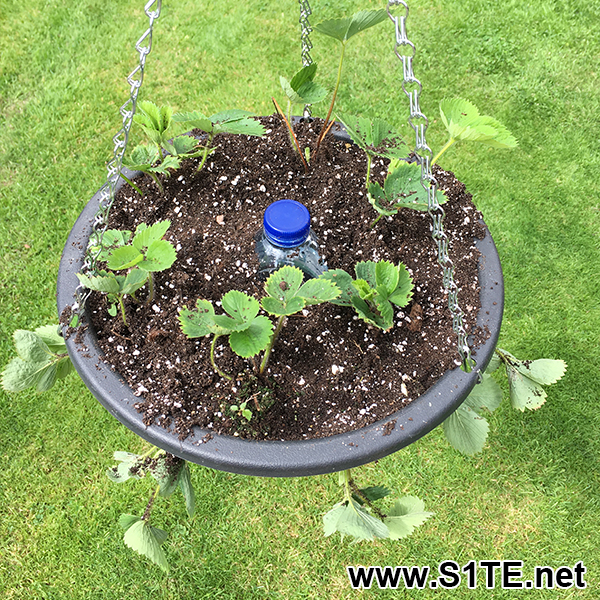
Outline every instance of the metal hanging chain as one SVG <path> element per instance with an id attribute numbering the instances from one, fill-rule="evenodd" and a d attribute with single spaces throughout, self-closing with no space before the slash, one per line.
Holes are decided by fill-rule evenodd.
<path id="1" fill-rule="evenodd" d="M 301 27 L 302 55 L 301 53 L 303 67 L 313 64 L 313 61 L 310 52 L 313 47 L 309 37 L 312 30 L 309 20 L 309 17 L 312 13 L 308 0 L 299 0 L 300 8 L 300 18 L 299 22 Z M 306 104 L 304 107 L 303 115 L 306 119 L 311 116 L 310 104 Z"/>
<path id="2" fill-rule="evenodd" d="M 414 74 L 412 65 L 416 50 L 414 45 L 408 38 L 406 32 L 406 22 L 409 11 L 408 6 L 404 0 L 389 0 L 387 8 L 388 14 L 395 26 L 396 41 L 394 51 L 403 66 L 403 79 L 402 88 L 410 101 L 410 113 L 409 122 L 416 135 L 415 154 L 421 169 L 421 183 L 428 195 L 428 212 L 433 222 L 432 236 L 438 247 L 438 263 L 442 266 L 444 290 L 448 293 L 448 304 L 452 317 L 453 330 L 457 336 L 458 351 L 461 357 L 463 370 L 470 372 L 475 364 L 467 341 L 468 337 L 463 320 L 464 314 L 458 303 L 458 288 L 454 280 L 454 266 L 448 254 L 448 238 L 443 228 L 443 220 L 445 213 L 436 198 L 437 182 L 431 171 L 431 161 L 433 154 L 426 141 L 426 132 L 430 122 L 420 109 L 419 101 L 423 86 Z M 401 16 L 394 16 L 391 9 L 395 6 L 403 6 L 405 10 Z"/>
<path id="3" fill-rule="evenodd" d="M 108 224 L 108 215 L 115 198 L 115 191 L 122 168 L 122 161 L 126 150 L 136 108 L 138 95 L 142 85 L 146 60 L 151 51 L 152 43 L 152 36 L 154 21 L 160 17 L 162 0 L 149 0 L 144 7 L 144 11 L 149 20 L 149 27 L 134 45 L 139 55 L 139 63 L 127 78 L 130 88 L 130 97 L 119 109 L 122 119 L 122 127 L 113 138 L 114 147 L 113 152 L 113 158 L 107 163 L 107 179 L 99 191 L 100 197 L 98 211 L 95 216 L 91 234 L 84 258 L 83 271 L 95 271 L 97 259 L 101 252 L 103 236 Z M 79 316 L 91 291 L 80 285 L 75 290 L 77 304 L 72 308 Z"/>

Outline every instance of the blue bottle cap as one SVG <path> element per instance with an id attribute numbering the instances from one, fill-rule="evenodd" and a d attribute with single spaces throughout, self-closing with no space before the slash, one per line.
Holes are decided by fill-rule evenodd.
<path id="1" fill-rule="evenodd" d="M 263 222 L 265 234 L 269 241 L 275 245 L 286 248 L 291 248 L 301 245 L 308 237 L 310 229 L 310 214 L 307 208 L 302 204 L 296 201 L 287 199 L 283 199 L 275 202 L 268 206 L 264 214 Z"/>

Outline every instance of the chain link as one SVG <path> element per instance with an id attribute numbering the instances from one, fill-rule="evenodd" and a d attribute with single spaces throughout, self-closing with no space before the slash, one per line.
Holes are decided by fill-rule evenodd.
<path id="1" fill-rule="evenodd" d="M 160 16 L 162 0 L 149 0 L 144 7 L 144 11 L 149 20 L 148 28 L 135 44 L 135 48 L 139 55 L 139 63 L 127 78 L 130 88 L 130 97 L 119 109 L 122 120 L 122 127 L 113 137 L 113 156 L 107 165 L 107 179 L 99 191 L 100 197 L 98 210 L 95 216 L 87 248 L 84 256 L 83 271 L 95 271 L 97 259 L 101 252 L 103 236 L 108 224 L 108 215 L 114 201 L 116 186 L 119 180 L 122 167 L 122 161 L 126 150 L 136 108 L 138 95 L 142 85 L 146 60 L 151 51 L 153 27 L 155 21 Z M 73 309 L 79 317 L 91 291 L 80 285 L 76 289 L 76 304 Z"/>
<path id="2" fill-rule="evenodd" d="M 310 33 L 313 31 L 309 21 L 309 17 L 312 13 L 308 0 L 299 0 L 300 8 L 300 19 L 299 21 L 301 28 L 302 54 L 301 52 L 303 67 L 313 64 L 313 61 L 310 52 L 312 50 L 313 46 L 310 39 Z M 310 104 L 305 104 L 303 114 L 304 118 L 307 118 L 311 116 Z"/>
<path id="3" fill-rule="evenodd" d="M 421 183 L 428 195 L 428 212 L 433 221 L 432 236 L 438 247 L 438 262 L 442 268 L 444 289 L 448 296 L 448 304 L 452 317 L 453 330 L 457 336 L 457 347 L 462 360 L 462 366 L 465 371 L 470 372 L 475 363 L 472 359 L 463 318 L 464 314 L 458 303 L 458 288 L 454 279 L 454 266 L 448 254 L 448 238 L 443 227 L 444 211 L 436 199 L 437 182 L 432 172 L 431 163 L 433 154 L 426 141 L 426 134 L 429 122 L 425 114 L 421 111 L 419 102 L 423 84 L 415 77 L 413 70 L 413 61 L 415 54 L 415 46 L 407 37 L 406 26 L 409 10 L 407 3 L 403 0 L 389 0 L 387 8 L 388 15 L 394 24 L 396 41 L 394 51 L 403 66 L 403 76 L 402 89 L 409 99 L 410 109 L 409 122 L 415 133 L 415 154 L 421 169 Z M 392 8 L 397 6 L 404 7 L 404 13 L 397 16 L 392 15 Z"/>

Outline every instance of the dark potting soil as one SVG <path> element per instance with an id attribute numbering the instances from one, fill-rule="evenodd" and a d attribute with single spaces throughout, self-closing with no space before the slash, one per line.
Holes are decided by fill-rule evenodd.
<path id="1" fill-rule="evenodd" d="M 169 270 L 155 274 L 155 298 L 149 305 L 144 302 L 144 289 L 137 293 L 140 303 L 126 297 L 127 328 L 119 317 L 108 316 L 106 297 L 94 293 L 89 301 L 93 325 L 107 360 L 133 388 L 145 425 L 172 426 L 179 437 L 187 437 L 196 425 L 213 432 L 268 439 L 294 440 L 328 436 L 363 427 L 394 413 L 424 392 L 446 371 L 460 364 L 435 244 L 431 236 L 431 217 L 408 208 L 371 226 L 377 215 L 365 195 L 366 156 L 358 148 L 328 136 L 318 154 L 313 153 L 308 175 L 290 145 L 286 128 L 277 116 L 262 118 L 268 134 L 263 138 L 221 135 L 214 140 L 218 147 L 198 174 L 198 159 L 189 160 L 164 183 L 163 194 L 147 175 L 135 180 L 144 197 L 125 185 L 118 194 L 110 214 L 109 228 L 135 230 L 138 224 L 168 219 L 173 223 L 165 236 L 177 249 L 177 260 Z M 215 373 L 209 361 L 210 338 L 188 339 L 179 328 L 178 313 L 183 307 L 194 308 L 198 298 L 211 300 L 220 314 L 219 301 L 228 290 L 236 289 L 261 298 L 264 283 L 258 279 L 254 237 L 262 224 L 263 211 L 271 202 L 286 197 L 306 204 L 329 268 L 342 268 L 354 275 L 354 263 L 363 260 L 404 262 L 414 280 L 413 298 L 407 307 L 395 310 L 395 326 L 386 333 L 360 320 L 353 309 L 327 304 L 311 307 L 288 319 L 275 346 L 266 374 L 256 378 L 253 360 L 236 357 L 224 336 L 217 341 L 216 361 L 221 370 L 235 376 L 230 382 Z M 479 254 L 472 241 L 486 233 L 470 195 L 452 173 L 433 168 L 440 188 L 447 194 L 445 226 L 466 325 L 476 344 L 488 336 L 474 325 L 480 305 L 477 269 Z M 296 125 L 301 147 L 314 145 L 321 121 Z M 229 408 L 246 400 L 254 415 L 249 423 Z M 372 172 L 373 179 L 383 183 L 388 162 L 376 160 Z"/>

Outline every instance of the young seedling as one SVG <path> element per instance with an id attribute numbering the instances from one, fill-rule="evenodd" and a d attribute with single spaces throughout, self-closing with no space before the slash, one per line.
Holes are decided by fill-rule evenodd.
<path id="1" fill-rule="evenodd" d="M 103 237 L 103 243 L 98 258 L 105 261 L 111 271 L 131 270 L 124 276 L 102 270 L 90 276 L 80 273 L 76 274 L 82 285 L 89 289 L 107 294 L 110 305 L 109 314 L 116 316 L 116 304 L 120 306 L 124 324 L 127 325 L 124 303 L 124 297 L 129 294 L 135 299 L 135 292 L 148 282 L 149 287 L 148 302 L 152 302 L 154 295 L 154 273 L 170 268 L 176 259 L 176 253 L 172 243 L 162 239 L 170 225 L 170 220 L 164 220 L 156 223 L 149 227 L 143 223 L 138 226 L 130 244 L 131 232 L 125 231 L 107 230 Z M 92 243 L 92 249 L 98 251 L 100 247 Z"/>
<path id="2" fill-rule="evenodd" d="M 161 149 L 173 156 L 187 157 L 192 156 L 194 150 L 199 144 L 198 140 L 190 136 L 182 135 L 186 129 L 179 121 L 174 118 L 173 111 L 170 106 L 163 106 L 159 107 L 150 101 L 143 101 L 138 103 L 138 108 L 133 121 L 140 126 L 158 152 L 157 161 L 162 159 Z"/>
<path id="3" fill-rule="evenodd" d="M 313 63 L 304 67 L 294 75 L 290 81 L 281 76 L 280 81 L 281 86 L 288 99 L 287 112 L 287 119 L 291 124 L 292 116 L 292 107 L 296 104 L 314 104 L 323 100 L 326 96 L 328 92 L 324 87 L 314 81 L 317 68 L 317 63 Z"/>
<path id="4" fill-rule="evenodd" d="M 410 208 L 420 211 L 428 211 L 428 193 L 421 183 L 421 168 L 416 162 L 410 163 L 400 160 L 388 174 L 384 182 L 383 189 L 378 182 L 368 184 L 368 195 L 370 203 L 379 214 L 371 226 L 375 225 L 382 217 L 395 214 L 402 208 Z M 441 206 L 447 200 L 443 192 L 436 190 L 436 199 Z"/>
<path id="5" fill-rule="evenodd" d="M 100 270 L 94 275 L 89 276 L 81 273 L 76 273 L 80 282 L 85 288 L 107 294 L 109 305 L 108 313 L 112 316 L 116 316 L 117 312 L 117 304 L 120 308 L 123 321 L 126 326 L 128 326 L 125 310 L 124 299 L 125 295 L 130 295 L 135 299 L 135 292 L 145 285 L 149 277 L 149 273 L 136 268 L 131 270 L 127 275 L 118 275 L 109 271 Z"/>
<path id="6" fill-rule="evenodd" d="M 168 571 L 169 567 L 164 553 L 161 547 L 169 536 L 164 530 L 150 526 L 150 514 L 157 496 L 170 497 L 179 487 L 184 497 L 189 517 L 194 516 L 196 500 L 192 485 L 188 463 L 162 450 L 153 447 L 146 453 L 141 455 L 120 451 L 114 452 L 114 459 L 120 463 L 109 469 L 106 474 L 112 482 L 122 483 L 131 479 L 141 479 L 148 473 L 156 480 L 157 484 L 141 517 L 129 514 L 122 514 L 119 519 L 119 523 L 125 531 L 123 540 L 127 546 L 161 567 L 164 571 Z"/>
<path id="7" fill-rule="evenodd" d="M 391 494 L 390 490 L 382 486 L 370 487 L 360 489 L 353 480 L 350 469 L 338 473 L 338 484 L 344 488 L 344 500 L 336 505 L 323 517 L 324 535 L 329 536 L 336 532 L 354 537 L 356 541 L 365 540 L 372 541 L 376 538 L 385 538 L 395 540 L 404 538 L 408 536 L 435 513 L 424 511 L 424 502 L 414 496 L 406 496 L 395 501 L 394 505 L 386 515 L 373 503 Z"/>
<path id="8" fill-rule="evenodd" d="M 489 428 L 482 411 L 493 412 L 502 402 L 502 390 L 490 375 L 503 363 L 505 366 L 509 385 L 511 405 L 522 412 L 526 409 L 534 410 L 540 408 L 548 397 L 542 386 L 552 384 L 561 379 L 566 370 L 566 364 L 563 360 L 541 359 L 530 361 L 517 359 L 507 351 L 497 348 L 493 357 L 486 369 L 481 383 L 477 384 L 464 402 L 442 425 L 446 437 L 452 446 L 463 454 L 472 455 L 481 451 L 486 441 Z"/>
<path id="9" fill-rule="evenodd" d="M 323 128 L 317 141 L 317 152 L 322 141 L 328 130 L 328 126 L 335 103 L 341 79 L 342 70 L 344 55 L 347 43 L 350 38 L 359 33 L 384 21 L 387 17 L 387 12 L 383 9 L 377 10 L 364 10 L 354 14 L 353 17 L 327 20 L 315 26 L 313 30 L 338 40 L 341 44 L 341 51 L 336 83 L 330 105 Z"/>
<path id="10" fill-rule="evenodd" d="M 249 118 L 252 114 L 246 111 L 234 109 L 211 115 L 213 116 L 207 117 L 197 111 L 184 113 L 178 113 L 173 116 L 173 121 L 181 127 L 185 129 L 200 129 L 208 135 L 202 154 L 202 158 L 197 170 L 200 171 L 205 164 L 208 154 L 213 150 L 211 147 L 215 136 L 223 133 L 244 135 L 262 137 L 265 132 L 264 127 L 256 120 Z"/>
<path id="11" fill-rule="evenodd" d="M 278 317 L 276 328 L 264 355 L 260 368 L 260 374 L 264 373 L 267 366 L 272 349 L 284 325 L 286 317 L 295 314 L 307 306 L 315 305 L 329 301 L 333 301 L 340 296 L 341 290 L 331 281 L 322 276 L 315 279 L 310 279 L 303 284 L 304 275 L 298 267 L 284 266 L 271 274 L 265 283 L 265 291 L 267 295 L 260 300 L 262 308 L 271 315 Z"/>
<path id="12" fill-rule="evenodd" d="M 243 358 L 251 358 L 267 348 L 273 332 L 273 325 L 268 317 L 258 315 L 260 308 L 259 302 L 254 298 L 242 292 L 235 290 L 231 290 L 222 297 L 222 306 L 227 315 L 216 315 L 213 306 L 208 300 L 198 299 L 195 310 L 183 309 L 178 317 L 184 334 L 190 338 L 195 338 L 213 335 L 210 351 L 210 360 L 215 371 L 222 377 L 231 380 L 231 376 L 223 372 L 216 364 L 214 356 L 215 345 L 220 336 L 229 335 L 229 344 L 233 352 Z"/>
<path id="13" fill-rule="evenodd" d="M 130 159 L 123 158 L 123 165 L 133 171 L 140 171 L 150 175 L 162 194 L 164 189 L 162 184 L 156 174 L 161 174 L 168 178 L 170 175 L 169 169 L 178 169 L 181 163 L 181 158 L 178 156 L 168 155 L 161 161 L 162 155 L 161 151 L 155 146 L 143 145 L 137 145 L 132 152 Z M 127 181 L 140 195 L 143 195 L 139 187 L 121 171 L 121 177 Z"/>
<path id="14" fill-rule="evenodd" d="M 368 120 L 368 118 L 337 114 L 337 118 L 343 124 L 354 143 L 360 147 L 367 155 L 366 189 L 369 190 L 372 161 L 377 156 L 390 159 L 405 159 L 408 154 L 407 147 L 400 134 L 394 131 L 388 123 L 381 119 Z"/>
<path id="15" fill-rule="evenodd" d="M 230 406 L 230 411 L 235 414 L 237 414 L 245 418 L 249 422 L 252 418 L 252 411 L 247 408 L 248 401 L 244 401 L 238 405 L 235 404 Z"/>
<path id="16" fill-rule="evenodd" d="M 432 164 L 436 163 L 443 153 L 455 143 L 462 140 L 479 142 L 495 148 L 514 148 L 519 144 L 502 123 L 489 116 L 481 116 L 476 106 L 466 100 L 459 98 L 445 99 L 440 103 L 440 112 L 442 120 L 449 133 L 449 140 L 433 159 Z"/>
<path id="17" fill-rule="evenodd" d="M 340 297 L 331 301 L 335 304 L 354 307 L 361 319 L 386 331 L 393 327 L 393 320 L 394 310 L 392 304 L 402 307 L 406 306 L 411 299 L 413 286 L 412 280 L 404 265 L 400 263 L 396 266 L 387 261 L 365 261 L 355 264 L 356 281 L 345 270 L 337 269 L 327 271 L 320 277 L 336 283 L 341 291 Z"/>
<path id="18" fill-rule="evenodd" d="M 74 370 L 68 354 L 64 340 L 58 333 L 56 324 L 38 327 L 35 331 L 16 330 L 13 335 L 17 356 L 6 367 L 2 374 L 2 387 L 5 391 L 14 392 L 19 392 L 31 387 L 35 388 L 38 393 L 45 392 L 52 388 L 56 381 L 65 377 Z"/>

